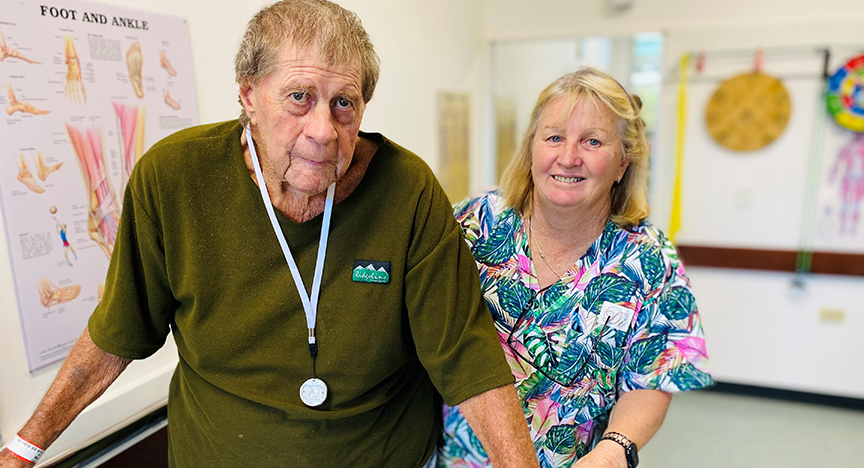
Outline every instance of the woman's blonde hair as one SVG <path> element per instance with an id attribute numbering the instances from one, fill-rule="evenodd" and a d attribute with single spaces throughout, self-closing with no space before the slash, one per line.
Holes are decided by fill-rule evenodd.
<path id="1" fill-rule="evenodd" d="M 628 95 L 621 85 L 609 75 L 592 68 L 585 68 L 563 76 L 548 86 L 540 95 L 532 113 L 529 126 L 525 133 L 521 146 L 502 177 L 501 186 L 506 203 L 515 209 L 525 218 L 533 214 L 533 206 L 532 149 L 542 113 L 550 103 L 563 96 L 569 97 L 570 107 L 566 115 L 570 113 L 580 99 L 585 98 L 596 105 L 602 103 L 621 119 L 618 126 L 623 148 L 623 157 L 629 161 L 629 165 L 620 181 L 612 186 L 610 218 L 616 225 L 626 229 L 639 224 L 648 217 L 649 209 L 647 198 L 649 167 L 649 155 L 644 123 L 640 116 L 641 100 L 635 95 Z"/>
<path id="2" fill-rule="evenodd" d="M 366 104 L 371 100 L 379 77 L 380 62 L 369 37 L 358 16 L 336 4 L 325 0 L 282 0 L 259 11 L 249 22 L 235 59 L 235 80 L 242 85 L 245 80 L 255 83 L 277 70 L 283 45 L 291 45 L 302 48 L 314 47 L 321 57 L 337 65 L 358 65 L 361 72 L 362 98 Z M 245 126 L 249 120 L 243 108 L 239 120 Z"/>

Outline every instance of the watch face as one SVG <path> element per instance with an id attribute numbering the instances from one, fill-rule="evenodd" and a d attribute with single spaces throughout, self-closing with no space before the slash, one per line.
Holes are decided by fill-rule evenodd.
<path id="1" fill-rule="evenodd" d="M 635 468 L 638 464 L 639 460 L 638 457 L 638 453 L 635 444 L 631 443 L 630 447 L 626 451 L 628 464 L 628 468 Z"/>

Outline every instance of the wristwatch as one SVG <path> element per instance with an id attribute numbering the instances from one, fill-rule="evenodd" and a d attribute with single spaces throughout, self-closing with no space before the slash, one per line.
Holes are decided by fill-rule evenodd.
<path id="1" fill-rule="evenodd" d="M 622 434 L 615 432 L 608 432 L 603 436 L 601 440 L 611 440 L 622 446 L 625 450 L 625 454 L 628 468 L 635 468 L 638 464 L 638 452 L 635 444 Z"/>

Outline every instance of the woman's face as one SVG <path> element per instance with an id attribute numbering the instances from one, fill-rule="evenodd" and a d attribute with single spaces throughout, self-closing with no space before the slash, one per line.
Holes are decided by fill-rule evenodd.
<path id="1" fill-rule="evenodd" d="M 540 116 L 538 129 L 533 142 L 532 176 L 534 184 L 534 199 L 539 208 L 572 209 L 584 214 L 608 213 L 611 207 L 611 189 L 616 180 L 623 175 L 629 163 L 623 157 L 623 148 L 617 125 L 621 119 L 601 103 L 595 104 L 588 99 L 580 99 L 570 114 L 566 114 L 568 103 L 568 96 L 562 96 L 548 104 Z"/>

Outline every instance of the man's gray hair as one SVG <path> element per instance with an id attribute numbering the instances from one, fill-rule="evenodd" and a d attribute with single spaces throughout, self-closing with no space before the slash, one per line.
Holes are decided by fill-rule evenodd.
<path id="1" fill-rule="evenodd" d="M 279 64 L 280 54 L 284 46 L 291 45 L 300 48 L 314 48 L 321 58 L 338 65 L 360 66 L 362 97 L 366 104 L 371 100 L 379 75 L 380 68 L 379 59 L 368 35 L 356 14 L 326 0 L 282 0 L 259 11 L 249 22 L 235 59 L 235 72 L 237 84 L 256 83 L 276 70 Z M 239 119 L 244 126 L 250 120 L 243 109 Z"/>

